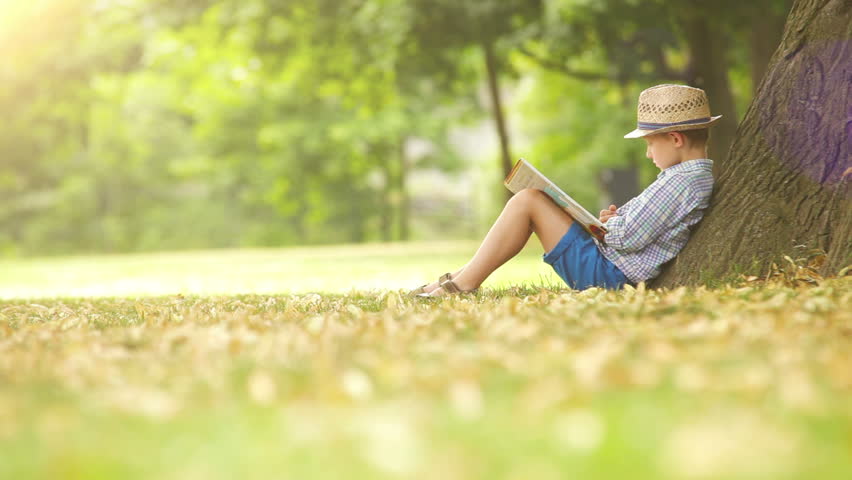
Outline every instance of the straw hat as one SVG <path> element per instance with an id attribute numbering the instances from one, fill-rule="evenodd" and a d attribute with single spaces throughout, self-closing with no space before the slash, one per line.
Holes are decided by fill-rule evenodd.
<path id="1" fill-rule="evenodd" d="M 721 116 L 711 116 L 707 97 L 703 89 L 679 85 L 665 84 L 649 88 L 640 93 L 638 104 L 637 123 L 637 129 L 627 134 L 623 138 L 639 138 L 650 134 L 706 128 L 715 123 Z"/>

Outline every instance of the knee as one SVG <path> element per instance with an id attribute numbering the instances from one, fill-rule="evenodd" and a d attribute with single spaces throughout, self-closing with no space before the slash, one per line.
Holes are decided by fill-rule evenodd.
<path id="1" fill-rule="evenodd" d="M 533 207 L 534 205 L 539 204 L 549 198 L 545 193 L 539 190 L 528 188 L 529 189 L 524 189 L 516 193 L 509 201 L 510 204 L 513 204 L 518 207 Z"/>

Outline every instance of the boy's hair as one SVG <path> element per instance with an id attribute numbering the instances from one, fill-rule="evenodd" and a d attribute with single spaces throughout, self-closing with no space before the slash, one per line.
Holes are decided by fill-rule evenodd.
<path id="1" fill-rule="evenodd" d="M 704 128 L 700 129 L 687 130 L 679 131 L 685 138 L 687 142 L 691 145 L 698 145 L 700 146 L 707 145 L 710 135 L 709 128 Z"/>

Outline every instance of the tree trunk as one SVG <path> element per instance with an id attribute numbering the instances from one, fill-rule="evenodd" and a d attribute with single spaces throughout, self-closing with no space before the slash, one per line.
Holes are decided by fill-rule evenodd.
<path id="1" fill-rule="evenodd" d="M 384 176 L 384 186 L 377 199 L 378 207 L 380 237 L 383 242 L 392 242 L 393 236 L 394 216 L 396 211 L 394 194 L 395 184 L 395 174 L 393 170 L 393 161 L 390 157 L 392 153 L 392 148 L 388 148 L 387 144 L 381 143 L 373 149 L 379 161 L 379 165 Z"/>
<path id="2" fill-rule="evenodd" d="M 832 274 L 852 261 L 852 104 L 852 4 L 847 0 L 796 0 L 787 21 L 782 41 L 775 53 L 765 76 L 739 130 L 729 158 L 729 166 L 718 179 L 709 211 L 680 255 L 667 266 L 653 285 L 669 287 L 684 284 L 695 284 L 706 278 L 723 278 L 740 273 L 764 273 L 769 263 L 808 248 L 819 248 L 828 252 L 822 274 Z"/>
<path id="3" fill-rule="evenodd" d="M 711 22 L 710 18 L 701 11 L 689 8 L 684 19 L 684 28 L 690 59 L 690 66 L 687 80 L 688 84 L 705 90 L 710 101 L 712 114 L 724 116 L 713 129 L 709 145 L 709 157 L 716 160 L 713 172 L 720 173 L 726 165 L 727 155 L 736 132 L 737 124 L 737 113 L 728 78 L 728 62 L 723 38 Z"/>
<path id="4" fill-rule="evenodd" d="M 396 210 L 397 210 L 398 240 L 403 241 L 409 240 L 410 234 L 410 201 L 409 194 L 407 190 L 408 161 L 405 151 L 405 140 L 402 136 L 397 149 L 398 161 L 398 170 L 396 179 L 397 183 L 396 188 L 397 201 Z"/>
<path id="5" fill-rule="evenodd" d="M 489 39 L 483 42 L 483 47 L 487 73 L 489 89 L 493 108 L 493 114 L 500 142 L 501 152 L 501 170 L 504 176 L 509 174 L 513 166 L 510 151 L 509 138 L 503 111 L 497 71 L 497 63 L 495 54 L 493 48 L 493 41 Z M 507 196 L 511 198 L 511 192 L 507 191 Z"/>

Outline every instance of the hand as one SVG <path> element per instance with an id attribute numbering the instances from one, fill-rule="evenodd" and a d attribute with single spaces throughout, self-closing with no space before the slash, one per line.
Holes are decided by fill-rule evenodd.
<path id="1" fill-rule="evenodd" d="M 610 205 L 608 209 L 602 210 L 600 212 L 599 221 L 602 223 L 606 223 L 608 219 L 617 215 L 616 210 L 617 212 L 617 207 L 614 205 Z"/>

